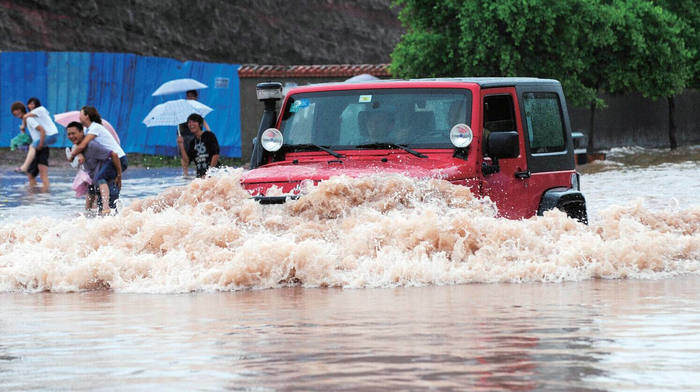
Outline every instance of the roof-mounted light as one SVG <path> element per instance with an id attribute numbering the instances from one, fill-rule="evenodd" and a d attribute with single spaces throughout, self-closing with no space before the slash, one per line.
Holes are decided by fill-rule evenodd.
<path id="1" fill-rule="evenodd" d="M 262 101 L 269 100 L 278 100 L 283 98 L 283 88 L 281 83 L 277 82 L 265 82 L 256 84 L 256 91 L 257 99 Z"/>

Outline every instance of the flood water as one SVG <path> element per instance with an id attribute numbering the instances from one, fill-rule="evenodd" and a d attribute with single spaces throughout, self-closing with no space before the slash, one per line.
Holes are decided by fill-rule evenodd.
<path id="1" fill-rule="evenodd" d="M 71 172 L 56 172 L 50 195 L 26 193 L 20 177 L 3 170 L 0 184 L 0 390 L 515 390 L 639 391 L 700 390 L 700 147 L 669 153 L 664 150 L 622 149 L 610 151 L 607 159 L 580 168 L 591 221 L 586 227 L 556 212 L 522 222 L 495 218 L 493 206 L 441 181 L 417 181 L 401 177 L 329 180 L 298 202 L 264 207 L 249 200 L 237 184 L 240 169 L 223 171 L 209 179 L 193 181 L 178 178 L 178 169 L 127 170 L 120 215 L 103 218 L 80 217 L 82 202 L 70 195 Z"/>

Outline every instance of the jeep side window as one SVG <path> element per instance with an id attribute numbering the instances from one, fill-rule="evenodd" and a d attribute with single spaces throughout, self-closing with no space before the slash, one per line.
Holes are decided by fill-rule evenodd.
<path id="1" fill-rule="evenodd" d="M 493 95 L 484 97 L 483 115 L 484 143 L 491 132 L 496 132 L 517 131 L 516 127 L 514 105 L 512 96 L 509 94 Z"/>
<path id="2" fill-rule="evenodd" d="M 565 130 L 560 103 L 559 97 L 556 93 L 542 92 L 536 93 L 525 93 L 523 96 L 523 104 L 525 112 L 525 127 L 529 140 L 531 154 L 565 151 L 566 148 L 565 137 Z"/>

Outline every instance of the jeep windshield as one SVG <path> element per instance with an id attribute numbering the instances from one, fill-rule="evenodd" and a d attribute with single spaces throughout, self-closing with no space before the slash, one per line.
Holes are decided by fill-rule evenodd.
<path id="1" fill-rule="evenodd" d="M 309 150 L 311 146 L 321 150 L 384 149 L 400 149 L 416 155 L 415 148 L 454 148 L 450 141 L 449 132 L 454 125 L 460 123 L 471 125 L 472 96 L 470 90 L 460 89 L 413 88 L 409 89 L 384 89 L 332 91 L 301 93 L 290 96 L 285 106 L 280 129 L 284 138 L 283 150 L 289 151 Z"/>

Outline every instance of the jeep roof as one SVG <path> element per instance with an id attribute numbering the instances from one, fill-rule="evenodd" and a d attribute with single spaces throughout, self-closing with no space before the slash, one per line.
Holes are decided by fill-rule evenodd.
<path id="1" fill-rule="evenodd" d="M 332 82 L 318 83 L 301 86 L 295 86 L 289 90 L 303 89 L 307 87 L 322 86 L 337 86 L 360 85 L 376 85 L 388 83 L 408 83 L 431 82 L 462 83 L 473 83 L 485 88 L 498 87 L 506 87 L 520 85 L 554 85 L 559 86 L 560 82 L 553 79 L 545 79 L 530 77 L 442 77 L 438 78 L 400 79 L 379 79 L 368 81 Z"/>

